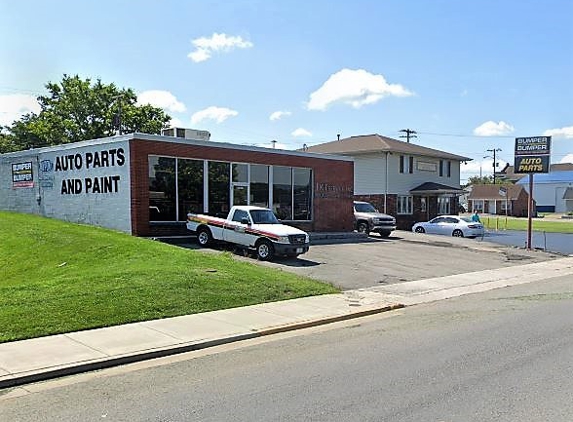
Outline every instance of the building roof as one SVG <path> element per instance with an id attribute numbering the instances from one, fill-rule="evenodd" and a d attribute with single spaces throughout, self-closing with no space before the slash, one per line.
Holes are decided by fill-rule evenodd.
<path id="1" fill-rule="evenodd" d="M 553 171 L 549 173 L 535 173 L 533 179 L 534 183 L 543 183 L 541 184 L 549 183 L 573 183 L 573 170 L 569 171 Z M 517 184 L 521 185 L 529 183 L 529 177 L 525 176 L 518 181 Z"/>
<path id="2" fill-rule="evenodd" d="M 334 154 L 350 155 L 377 152 L 392 152 L 441 158 L 462 161 L 471 161 L 471 158 L 461 156 L 438 150 L 414 144 L 375 134 L 368 135 L 360 135 L 308 147 L 305 151 L 312 152 Z"/>
<path id="3" fill-rule="evenodd" d="M 471 192 L 467 198 L 471 200 L 477 199 L 496 200 L 502 200 L 506 199 L 511 200 L 517 200 L 521 192 L 525 190 L 523 186 L 519 185 L 480 184 L 478 185 L 473 185 Z M 507 193 L 504 197 L 500 192 L 501 187 L 505 188 Z"/>
<path id="4" fill-rule="evenodd" d="M 496 175 L 507 179 L 516 181 L 527 175 L 523 173 L 514 173 L 514 166 L 507 164 L 506 167 L 499 172 L 496 172 Z M 559 171 L 573 171 L 573 163 L 555 163 L 550 165 L 550 172 Z"/>
<path id="5" fill-rule="evenodd" d="M 465 190 L 457 187 L 453 187 L 433 182 L 426 182 L 410 190 L 410 193 L 417 194 L 437 194 L 435 195 L 444 194 L 465 194 L 466 192 Z"/>
<path id="6" fill-rule="evenodd" d="M 0 159 L 24 156 L 55 151 L 63 151 L 80 147 L 99 145 L 121 141 L 139 140 L 172 143 L 177 143 L 198 146 L 255 152 L 262 152 L 271 154 L 306 157 L 319 158 L 317 159 L 344 161 L 354 161 L 353 158 L 343 155 L 329 155 L 303 151 L 277 149 L 264 147 L 250 146 L 225 142 L 188 139 L 170 136 L 154 135 L 135 132 L 116 136 L 63 144 L 13 152 L 0 154 Z"/>

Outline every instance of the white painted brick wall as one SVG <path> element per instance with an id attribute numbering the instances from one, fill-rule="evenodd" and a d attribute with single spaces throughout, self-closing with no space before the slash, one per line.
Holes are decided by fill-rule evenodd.
<path id="1" fill-rule="evenodd" d="M 129 143 L 126 139 L 121 141 L 84 143 L 80 146 L 66 145 L 59 148 L 51 148 L 6 155 L 0 158 L 0 209 L 37 214 L 67 221 L 100 226 L 131 233 L 131 201 L 129 163 Z M 19 163 L 33 161 L 34 181 L 34 188 L 14 188 L 12 181 L 12 163 Z M 105 193 L 102 188 L 98 193 L 96 188 L 102 180 L 107 180 L 112 189 Z M 73 156 L 78 166 L 68 163 L 66 156 Z M 79 189 L 68 191 L 68 183 L 74 183 Z M 120 149 L 124 160 L 118 160 Z M 68 182 L 69 179 L 77 182 Z M 115 154 L 110 153 L 115 150 Z"/>

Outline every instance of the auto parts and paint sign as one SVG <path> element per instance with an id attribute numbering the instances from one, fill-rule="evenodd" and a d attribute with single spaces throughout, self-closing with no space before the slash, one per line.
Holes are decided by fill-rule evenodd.
<path id="1" fill-rule="evenodd" d="M 62 177 L 60 187 L 60 194 L 65 195 L 92 194 L 103 194 L 118 193 L 120 184 L 121 176 L 113 171 L 114 168 L 123 167 L 126 163 L 126 155 L 123 148 L 112 148 L 92 151 L 86 151 L 69 154 L 58 155 L 55 159 L 53 167 L 54 172 L 63 174 L 67 176 L 83 174 L 83 177 Z"/>
<path id="2" fill-rule="evenodd" d="M 29 188 L 34 186 L 32 164 L 32 162 L 26 162 L 20 163 L 12 164 L 12 180 L 14 188 Z"/>
<path id="3" fill-rule="evenodd" d="M 548 173 L 550 165 L 550 152 L 551 136 L 538 136 L 536 137 L 524 137 L 516 138 L 514 162 L 514 169 L 515 173 Z"/>

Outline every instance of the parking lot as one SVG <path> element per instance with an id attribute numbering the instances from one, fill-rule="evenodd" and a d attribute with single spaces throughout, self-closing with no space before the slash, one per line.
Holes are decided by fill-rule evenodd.
<path id="1" fill-rule="evenodd" d="M 557 255 L 540 251 L 528 251 L 509 246 L 493 244 L 476 239 L 454 238 L 413 233 L 405 231 L 396 231 L 388 238 L 382 238 L 376 235 L 361 239 L 343 239 L 313 243 L 309 252 L 294 259 L 277 259 L 273 262 L 262 262 L 250 257 L 244 257 L 241 253 L 236 252 L 237 259 L 245 259 L 255 263 L 295 273 L 331 283 L 345 290 L 362 288 L 484 270 L 500 268 L 557 258 Z"/>

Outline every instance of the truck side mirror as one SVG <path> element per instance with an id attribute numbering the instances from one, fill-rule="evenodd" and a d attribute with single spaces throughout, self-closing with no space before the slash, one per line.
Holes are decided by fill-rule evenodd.
<path id="1" fill-rule="evenodd" d="M 244 216 L 241 220 L 241 224 L 245 224 L 248 225 L 249 223 L 249 219 L 245 217 Z"/>

